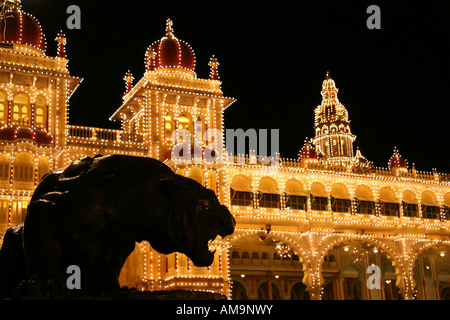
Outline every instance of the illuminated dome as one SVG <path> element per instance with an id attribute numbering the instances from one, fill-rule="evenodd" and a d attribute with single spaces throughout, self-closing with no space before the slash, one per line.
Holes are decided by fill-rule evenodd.
<path id="1" fill-rule="evenodd" d="M 36 18 L 29 14 L 24 12 L 20 9 L 16 8 L 5 12 L 5 18 L 0 19 L 0 42 L 7 43 L 14 43 L 28 45 L 40 50 L 44 54 L 46 45 L 45 36 L 39 23 Z"/>
<path id="2" fill-rule="evenodd" d="M 316 151 L 306 139 L 303 148 L 300 150 L 299 155 L 299 160 L 308 159 L 318 159 L 317 153 Z"/>
<path id="3" fill-rule="evenodd" d="M 396 147 L 394 149 L 394 153 L 388 163 L 388 165 L 389 169 L 398 168 L 402 168 L 407 169 L 407 162 L 399 153 Z"/>
<path id="4" fill-rule="evenodd" d="M 152 44 L 148 49 L 145 56 L 146 66 L 146 70 L 154 70 L 162 68 L 180 68 L 195 72 L 195 56 L 191 47 L 185 42 L 175 37 L 173 33 L 172 23 L 171 19 L 167 19 L 166 26 L 166 36 Z"/>

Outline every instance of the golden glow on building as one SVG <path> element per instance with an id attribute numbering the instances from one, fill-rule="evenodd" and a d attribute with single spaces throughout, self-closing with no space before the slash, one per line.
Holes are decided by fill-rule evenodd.
<path id="1" fill-rule="evenodd" d="M 0 43 L 0 236 L 9 226 L 23 222 L 29 200 L 41 177 L 50 170 L 65 166 L 83 156 L 118 154 L 152 157 L 163 161 L 177 173 L 190 177 L 216 192 L 221 202 L 229 207 L 237 222 L 236 232 L 227 239 L 213 241 L 217 251 L 213 264 L 206 268 L 198 268 L 183 254 L 160 255 L 145 241 L 138 244 L 126 263 L 120 276 L 121 284 L 141 290 L 189 289 L 221 293 L 229 297 L 256 299 L 397 299 L 448 299 L 450 295 L 450 262 L 448 253 L 450 229 L 450 186 L 447 176 L 436 172 L 424 173 L 411 168 L 396 148 L 387 168 L 377 168 L 352 146 L 356 138 L 351 132 L 348 112 L 337 98 L 338 89 L 328 73 L 322 85 L 322 102 L 315 110 L 314 139 L 306 140 L 297 160 L 281 159 L 278 167 L 253 162 L 247 157 L 227 157 L 221 165 L 200 159 L 187 163 L 176 164 L 171 158 L 171 152 L 176 143 L 171 137 L 175 129 L 185 129 L 194 134 L 195 120 L 202 120 L 201 132 L 214 128 L 224 134 L 223 113 L 236 100 L 223 95 L 218 71 L 219 61 L 214 57 L 210 58 L 210 79 L 200 79 L 195 72 L 196 57 L 189 45 L 176 37 L 172 22 L 167 20 L 165 36 L 148 47 L 145 57 L 146 72 L 136 83 L 130 71 L 124 76 L 125 90 L 122 103 L 110 119 L 121 123 L 120 130 L 71 125 L 68 120 L 69 99 L 82 80 L 71 75 L 67 68 L 66 39 L 62 32 L 57 35 L 58 50 L 55 57 L 47 56 L 38 45 L 43 37 L 40 33 L 35 44 L 23 43 L 28 30 L 23 30 L 23 37 Z M 371 290 L 366 287 L 366 268 L 372 264 L 380 266 L 382 273 L 381 289 Z M 11 10 L 22 10 L 18 1 Z M 201 149 L 208 148 L 208 142 L 201 141 Z"/>

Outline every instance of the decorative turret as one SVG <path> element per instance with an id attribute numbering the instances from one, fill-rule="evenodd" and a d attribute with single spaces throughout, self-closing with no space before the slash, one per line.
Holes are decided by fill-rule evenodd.
<path id="1" fill-rule="evenodd" d="M 362 173 L 366 173 L 371 172 L 375 168 L 374 167 L 373 163 L 363 156 L 359 148 L 357 148 L 355 156 L 352 161 L 350 169 L 355 172 Z"/>
<path id="2" fill-rule="evenodd" d="M 406 160 L 401 156 L 396 147 L 394 147 L 394 152 L 388 163 L 388 166 L 390 170 L 393 170 L 397 172 L 401 171 L 406 172 L 408 167 L 408 164 Z"/>
<path id="3" fill-rule="evenodd" d="M 67 39 L 62 31 L 60 31 L 57 36 L 55 40 L 56 40 L 58 44 L 57 51 L 57 57 L 63 58 L 67 58 L 66 54 L 66 50 L 65 48 Z"/>
<path id="4" fill-rule="evenodd" d="M 124 77 L 125 85 L 125 94 L 129 93 L 131 90 L 134 79 L 134 78 L 130 71 L 128 70 Z"/>
<path id="5" fill-rule="evenodd" d="M 210 66 L 210 80 L 219 80 L 218 69 L 219 63 L 215 57 L 214 55 L 213 55 L 210 60 L 208 65 Z"/>
<path id="6" fill-rule="evenodd" d="M 333 79 L 329 76 L 329 72 L 327 72 L 325 80 L 323 81 L 321 93 L 322 97 L 322 102 L 315 110 L 315 136 L 312 141 L 316 147 L 316 151 L 323 154 L 325 160 L 334 165 L 349 165 L 353 158 L 353 143 L 356 138 L 350 131 L 350 122 L 348 118 L 348 113 L 346 109 L 340 102 L 337 95 L 338 90 Z"/>
<path id="7" fill-rule="evenodd" d="M 316 151 L 313 146 L 309 143 L 308 138 L 306 138 L 304 144 L 303 148 L 300 151 L 298 157 L 302 167 L 304 167 L 308 165 L 309 164 L 314 163 L 312 164 L 318 163 L 318 156 Z"/>

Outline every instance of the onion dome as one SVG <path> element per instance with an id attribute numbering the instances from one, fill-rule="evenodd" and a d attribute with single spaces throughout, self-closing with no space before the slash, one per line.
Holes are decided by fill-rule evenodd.
<path id="1" fill-rule="evenodd" d="M 403 158 L 398 151 L 396 147 L 394 149 L 394 153 L 388 163 L 388 165 L 389 169 L 400 168 L 408 169 L 407 168 L 408 165 L 406 159 Z"/>
<path id="2" fill-rule="evenodd" d="M 24 12 L 20 8 L 16 8 L 5 12 L 0 17 L 0 42 L 5 43 L 14 43 L 32 46 L 44 53 L 46 45 L 45 36 L 39 23 L 36 18 L 29 14 Z"/>
<path id="3" fill-rule="evenodd" d="M 166 36 L 155 42 L 148 48 L 145 56 L 146 64 L 146 70 L 155 70 L 161 68 L 180 68 L 195 72 L 195 56 L 191 47 L 185 42 L 175 37 L 173 31 L 172 24 L 173 26 L 172 20 L 167 19 L 166 24 Z"/>
<path id="4" fill-rule="evenodd" d="M 317 153 L 313 146 L 309 143 L 307 139 L 305 139 L 305 143 L 303 147 L 300 151 L 299 154 L 299 160 L 318 159 Z"/>

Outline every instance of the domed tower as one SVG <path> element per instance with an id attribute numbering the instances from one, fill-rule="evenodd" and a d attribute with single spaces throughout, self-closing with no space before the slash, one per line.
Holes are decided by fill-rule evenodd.
<path id="1" fill-rule="evenodd" d="M 68 100 L 79 84 L 82 79 L 70 75 L 67 65 L 67 58 L 65 50 L 66 37 L 60 32 L 56 38 L 58 49 L 56 56 L 50 56 L 46 54 L 46 42 L 44 32 L 36 18 L 22 9 L 21 0 L 5 0 L 0 3 L 0 52 L 2 56 L 0 64 L 0 142 L 11 143 L 32 143 L 40 153 L 43 147 L 51 153 L 51 147 L 60 151 L 66 148 L 66 139 L 64 134 L 67 130 L 68 122 Z M 63 155 L 55 161 L 55 165 L 64 166 Z"/>
<path id="2" fill-rule="evenodd" d="M 356 138 L 350 131 L 350 122 L 348 118 L 348 113 L 346 109 L 340 102 L 337 95 L 338 90 L 333 79 L 329 76 L 329 72 L 327 72 L 325 80 L 323 81 L 321 93 L 322 97 L 322 102 L 315 110 L 315 136 L 313 140 L 317 152 L 323 155 L 324 159 L 333 165 L 349 165 L 353 157 L 353 143 Z"/>
<path id="3" fill-rule="evenodd" d="M 46 45 L 45 36 L 39 23 L 36 18 L 22 10 L 20 0 L 8 0 L 2 5 L 0 16 L 0 42 L 5 43 L 12 43 L 25 45 L 38 50 L 42 53 L 45 53 Z"/>
<path id="4" fill-rule="evenodd" d="M 392 170 L 397 173 L 398 172 L 406 172 L 408 167 L 408 165 L 407 160 L 402 157 L 396 147 L 395 146 L 394 151 L 394 152 L 388 163 L 388 166 L 390 170 Z"/>
<path id="5" fill-rule="evenodd" d="M 164 72 L 173 72 L 181 74 L 185 76 L 195 77 L 195 55 L 193 49 L 186 42 L 175 37 L 173 29 L 173 24 L 172 20 L 168 18 L 166 21 L 166 35 L 161 39 L 153 43 L 147 50 L 145 57 L 146 69 L 151 71 L 158 70 Z"/>
<path id="6" fill-rule="evenodd" d="M 203 150 L 208 150 L 212 148 L 223 149 L 223 112 L 235 99 L 223 96 L 218 70 L 219 62 L 214 55 L 209 61 L 210 75 L 202 79 L 197 77 L 196 70 L 196 60 L 194 51 L 188 43 L 178 38 L 175 34 L 172 20 L 168 18 L 165 24 L 165 35 L 148 46 L 145 56 L 145 72 L 142 78 L 137 81 L 133 82 L 130 72 L 125 76 L 126 88 L 123 98 L 123 103 L 111 117 L 111 120 L 121 121 L 122 128 L 132 136 L 137 133 L 148 143 L 149 149 L 147 155 L 163 161 L 176 158 L 171 153 L 179 142 L 175 135 L 183 130 L 183 139 L 189 147 L 181 153 L 187 158 L 192 149 L 201 159 Z M 214 139 L 214 146 L 210 145 Z"/>
<path id="7" fill-rule="evenodd" d="M 319 162 L 317 152 L 307 139 L 305 139 L 305 142 L 303 147 L 300 151 L 298 157 L 298 159 L 303 167 L 307 167 L 310 164 L 316 164 Z"/>

